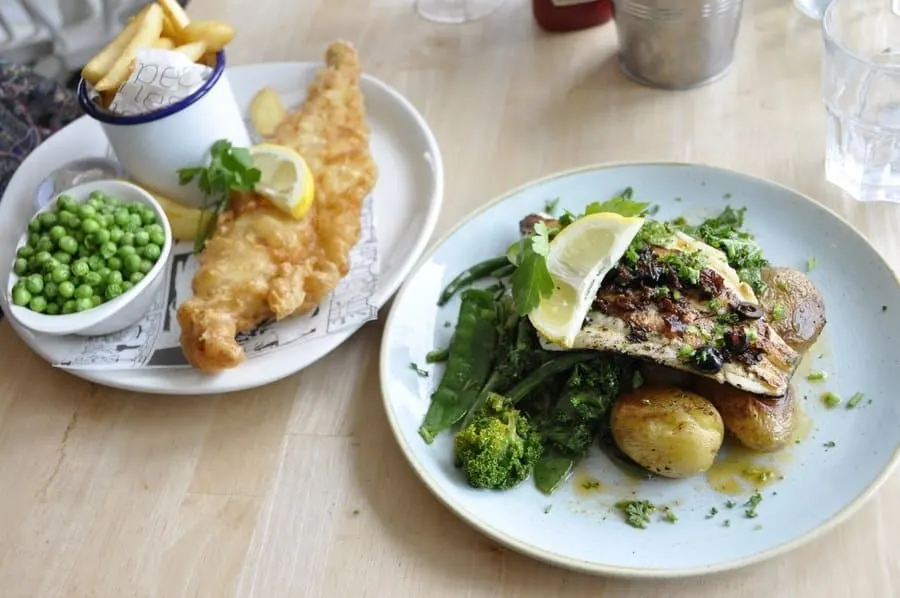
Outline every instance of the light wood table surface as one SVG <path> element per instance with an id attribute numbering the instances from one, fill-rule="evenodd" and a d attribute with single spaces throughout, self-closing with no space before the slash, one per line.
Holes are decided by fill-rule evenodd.
<path id="1" fill-rule="evenodd" d="M 777 561 L 713 577 L 666 582 L 635 582 L 597 578 L 554 568 L 500 548 L 451 514 L 421 485 L 390 434 L 382 408 L 377 367 L 383 315 L 321 362 L 276 384 L 227 396 L 187 397 L 145 396 L 98 387 L 51 368 L 19 341 L 6 323 L 0 324 L 0 590 L 2 598 L 99 597 L 345 597 L 504 596 L 689 597 L 884 598 L 900 595 L 900 479 L 896 473 L 872 501 L 839 529 Z M 433 128 L 443 151 L 448 182 L 438 235 L 492 196 L 537 176 L 584 164 L 613 161 L 672 160 L 705 162 L 769 178 L 809 194 L 851 220 L 897 268 L 900 264 L 900 207 L 855 205 L 823 180 L 824 116 L 819 94 L 820 25 L 800 16 L 787 0 L 748 1 L 733 72 L 719 83 L 689 92 L 654 91 L 629 82 L 616 68 L 614 26 L 550 37 L 535 30 L 526 0 L 512 0 L 487 20 L 460 26 L 439 26 L 416 17 L 410 0 L 193 0 L 190 11 L 195 18 L 222 17 L 240 26 L 230 56 L 234 64 L 287 60 L 318 60 L 327 43 L 338 36 L 358 43 L 367 71 L 396 87 L 420 109 Z"/>

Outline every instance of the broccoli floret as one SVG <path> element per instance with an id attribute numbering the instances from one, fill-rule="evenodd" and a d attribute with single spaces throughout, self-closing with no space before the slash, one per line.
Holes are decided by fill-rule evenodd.
<path id="1" fill-rule="evenodd" d="M 593 442 L 613 401 L 630 382 L 632 366 L 630 360 L 618 357 L 600 356 L 592 360 L 575 366 L 567 381 L 557 404 L 540 423 L 540 428 L 545 440 L 554 450 L 563 454 L 578 457 L 585 454 Z"/>
<path id="2" fill-rule="evenodd" d="M 531 475 L 535 463 L 540 459 L 542 452 L 541 438 L 535 431 L 526 415 L 515 409 L 505 397 L 491 393 L 483 408 L 455 437 L 455 454 L 457 466 L 462 468 L 469 484 L 473 487 L 500 490 L 511 489 Z"/>

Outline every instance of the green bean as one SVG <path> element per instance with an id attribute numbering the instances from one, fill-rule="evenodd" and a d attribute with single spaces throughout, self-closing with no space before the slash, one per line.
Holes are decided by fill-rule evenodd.
<path id="1" fill-rule="evenodd" d="M 440 295 L 438 301 L 439 306 L 446 304 L 455 294 L 479 280 L 490 276 L 499 269 L 509 264 L 508 258 L 504 257 L 493 258 L 472 266 L 455 277 L 444 289 Z"/>
<path id="2" fill-rule="evenodd" d="M 429 445 L 440 432 L 449 428 L 463 417 L 470 409 L 491 371 L 497 339 L 497 311 L 492 295 L 486 291 L 471 289 L 463 293 L 457 325 L 450 343 L 446 370 L 433 396 L 419 433 Z"/>

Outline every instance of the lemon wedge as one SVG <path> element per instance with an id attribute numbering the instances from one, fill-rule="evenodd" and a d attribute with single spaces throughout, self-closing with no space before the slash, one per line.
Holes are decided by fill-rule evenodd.
<path id="1" fill-rule="evenodd" d="M 624 217 L 614 213 L 597 213 L 578 219 L 561 231 L 550 244 L 547 266 L 555 285 L 552 295 L 544 299 L 529 315 L 530 321 L 546 339 L 565 348 L 571 348 L 595 297 L 603 278 L 620 260 L 644 222 L 642 217 Z"/>
<path id="2" fill-rule="evenodd" d="M 314 200 L 315 192 L 314 180 L 308 165 L 300 154 L 288 147 L 271 144 L 259 144 L 249 149 L 253 166 L 261 171 L 261 177 L 256 186 L 256 191 L 295 218 L 300 219 L 308 212 Z"/>

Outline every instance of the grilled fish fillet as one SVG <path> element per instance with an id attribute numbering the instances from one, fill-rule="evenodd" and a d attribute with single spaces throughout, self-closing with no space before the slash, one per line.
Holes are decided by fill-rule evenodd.
<path id="1" fill-rule="evenodd" d="M 677 233 L 665 247 L 650 246 L 633 265 L 624 260 L 604 278 L 594 303 L 572 348 L 614 352 L 648 360 L 669 367 L 697 374 L 754 394 L 772 397 L 784 396 L 800 358 L 799 354 L 786 344 L 769 323 L 753 291 L 728 264 L 724 253 L 683 233 Z M 699 256 L 696 282 L 687 282 L 669 257 L 676 256 Z M 562 350 L 557 346 L 542 340 L 547 349 Z"/>
<path id="2" fill-rule="evenodd" d="M 200 267 L 192 282 L 194 296 L 181 305 L 177 311 L 183 352 L 192 366 L 210 372 L 234 367 L 245 359 L 245 352 L 234 336 L 251 330 L 266 319 L 280 319 L 313 309 L 348 273 L 350 251 L 359 239 L 362 202 L 374 186 L 378 172 L 369 149 L 369 131 L 359 82 L 361 70 L 357 52 L 348 42 L 332 42 L 326 53 L 326 64 L 310 85 L 305 102 L 280 125 L 270 141 L 293 148 L 305 158 L 315 179 L 315 203 L 303 219 L 295 219 L 263 198 L 250 195 L 232 200 L 232 210 L 222 215 L 217 230 L 199 257 Z"/>

